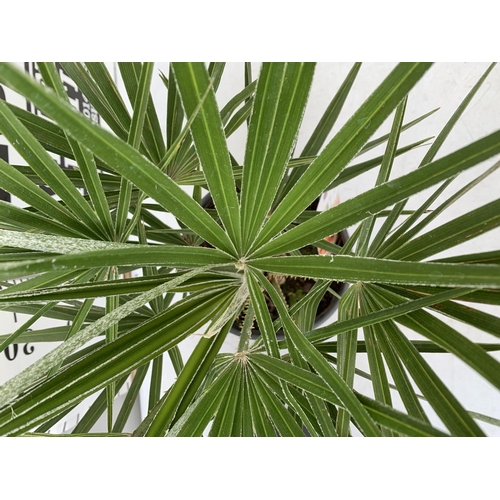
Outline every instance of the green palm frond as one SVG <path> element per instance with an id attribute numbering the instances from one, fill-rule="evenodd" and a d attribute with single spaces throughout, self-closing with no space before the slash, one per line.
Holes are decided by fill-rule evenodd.
<path id="1" fill-rule="evenodd" d="M 309 133 L 303 132 L 317 65 L 310 63 L 264 63 L 256 75 L 249 63 L 172 63 L 161 71 L 152 63 L 118 63 L 120 82 L 115 82 L 108 64 L 90 63 L 38 63 L 41 83 L 12 63 L 0 63 L 0 85 L 29 101 L 39 114 L 31 114 L 16 103 L 0 101 L 0 133 L 14 155 L 0 159 L 0 187 L 15 203 L 0 200 L 0 306 L 5 314 L 27 315 L 12 330 L 0 334 L 0 351 L 9 360 L 23 343 L 48 352 L 0 385 L 0 434 L 7 436 L 61 434 L 75 436 L 389 436 L 482 436 L 499 424 L 499 415 L 485 415 L 443 373 L 440 363 L 461 363 L 488 388 L 496 405 L 499 400 L 500 265 L 498 238 L 490 238 L 496 246 L 472 245 L 480 235 L 498 234 L 500 200 L 491 195 L 472 207 L 466 201 L 498 182 L 500 126 L 448 150 L 442 147 L 485 81 L 498 70 L 490 64 L 444 126 L 412 138 L 436 113 L 424 108 L 414 115 L 419 83 L 440 68 L 427 63 L 398 63 L 348 118 L 343 118 L 369 65 L 354 64 L 328 96 Z M 322 212 L 316 207 L 319 195 L 333 188 L 343 191 L 353 184 L 363 189 Z M 70 78 L 101 119 L 100 125 L 73 106 L 67 87 Z M 233 66 L 245 81 L 224 101 L 220 92 Z M 233 151 L 233 132 L 245 137 L 242 152 Z M 77 166 L 61 170 L 53 155 L 61 155 Z M 61 432 L 61 425 L 78 409 L 78 422 Z M 147 401 L 138 422 L 131 417 L 140 400 Z M 318 324 L 315 317 L 324 309 L 330 312 L 327 324 Z M 158 86 L 167 111 L 157 105 Z"/>

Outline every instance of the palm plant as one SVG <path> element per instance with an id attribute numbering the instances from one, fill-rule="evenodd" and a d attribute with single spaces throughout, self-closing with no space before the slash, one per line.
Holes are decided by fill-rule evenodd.
<path id="1" fill-rule="evenodd" d="M 55 64 L 37 63 L 44 83 L 37 82 L 12 65 L 1 63 L 0 83 L 29 99 L 47 118 L 30 114 L 0 100 L 0 131 L 26 160 L 28 167 L 0 162 L 0 187 L 29 204 L 22 209 L 0 201 L 0 252 L 1 306 L 6 310 L 32 314 L 33 318 L 9 335 L 0 336 L 0 351 L 15 342 L 62 342 L 58 347 L 0 387 L 0 432 L 4 435 L 44 434 L 86 397 L 100 393 L 72 435 L 89 434 L 98 416 L 107 412 L 108 435 L 126 435 L 123 430 L 148 369 L 152 370 L 149 413 L 131 435 L 146 436 L 311 436 L 483 436 L 478 420 L 497 423 L 496 419 L 468 411 L 426 361 L 425 353 L 451 353 L 500 390 L 500 364 L 491 354 L 500 344 L 471 342 L 447 317 L 498 337 L 500 319 L 469 304 L 499 304 L 500 273 L 499 250 L 441 258 L 433 256 L 500 225 L 498 199 L 424 233 L 452 204 L 495 169 L 497 164 L 438 205 L 434 203 L 457 175 L 500 154 L 500 130 L 436 160 L 441 145 L 493 67 L 482 76 L 411 173 L 390 179 L 394 158 L 426 141 L 398 147 L 401 132 L 427 116 L 405 123 L 407 95 L 431 66 L 426 63 L 399 63 L 330 141 L 326 141 L 361 67 L 354 64 L 300 155 L 294 149 L 316 67 L 311 63 L 264 64 L 253 82 L 249 64 L 245 65 L 245 87 L 219 111 L 215 95 L 225 66 L 220 63 L 172 63 L 168 76 L 161 75 L 167 89 L 166 138 L 149 92 L 155 66 L 150 63 L 119 63 L 131 113 L 103 63 L 62 63 L 63 67 L 99 113 L 109 130 L 95 124 L 71 107 Z M 375 187 L 322 213 L 307 209 L 321 193 L 377 167 Z M 338 321 L 313 330 L 316 308 L 334 279 L 352 284 L 340 301 Z M 308 294 L 290 306 L 264 273 L 313 278 L 316 283 Z M 226 137 L 248 121 L 244 164 L 239 166 L 227 147 Z M 236 353 L 221 353 L 221 347 L 242 308 L 246 313 Z M 160 386 L 165 352 L 178 375 L 164 394 Z M 121 410 L 113 416 L 114 395 L 132 372 L 134 377 Z M 203 333 L 187 360 L 179 353 L 179 343 L 199 330 Z M 64 319 L 69 326 L 29 331 L 39 317 Z M 351 226 L 357 227 L 344 247 L 324 239 Z M 48 152 L 74 159 L 79 169 L 60 170 Z M 407 210 L 406 200 L 431 187 L 435 190 L 415 209 Z M 385 143 L 384 155 L 360 163 L 355 157 Z M 356 374 L 370 381 L 371 393 L 365 395 L 353 388 Z M 390 134 L 369 140 L 394 111 Z M 202 188 L 207 188 L 216 207 L 212 211 L 201 207 Z M 301 255 L 298 250 L 308 245 L 326 250 L 330 255 Z M 270 298 L 280 317 L 272 322 L 264 294 Z M 358 366 L 359 353 L 367 353 L 368 372 Z M 254 319 L 262 335 L 257 339 L 250 338 Z M 166 224 L 164 214 L 174 215 L 179 227 Z M 58 196 L 57 200 L 38 188 L 46 185 Z M 142 270 L 142 276 L 126 277 L 133 270 Z M 192 197 L 181 186 L 194 186 Z M 16 285 L 7 281 L 29 277 Z M 275 336 L 283 328 L 284 341 Z"/>

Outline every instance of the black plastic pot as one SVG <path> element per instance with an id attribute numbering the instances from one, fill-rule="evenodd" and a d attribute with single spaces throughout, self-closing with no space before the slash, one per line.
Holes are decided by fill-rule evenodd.
<path id="1" fill-rule="evenodd" d="M 326 294 L 330 296 L 330 301 L 327 307 L 323 306 L 323 311 L 317 315 L 314 324 L 314 329 L 320 326 L 325 322 L 334 314 L 338 307 L 339 299 L 331 294 Z M 332 289 L 341 296 L 346 292 L 349 285 L 347 283 L 339 282 L 332 282 Z M 205 208 L 213 208 L 213 203 L 210 194 L 207 194 L 202 200 L 202 206 Z M 346 243 L 349 238 L 347 231 L 343 230 L 340 234 L 340 238 L 339 245 L 342 246 Z M 231 333 L 240 336 L 240 329 L 236 323 L 231 328 Z M 260 335 L 260 331 L 256 328 L 252 330 L 252 338 L 255 339 Z M 276 335 L 279 340 L 284 339 L 284 334 L 282 330 L 279 330 Z M 317 201 L 311 205 L 310 209 L 314 210 L 317 205 Z M 317 307 L 320 308 L 321 304 Z"/>

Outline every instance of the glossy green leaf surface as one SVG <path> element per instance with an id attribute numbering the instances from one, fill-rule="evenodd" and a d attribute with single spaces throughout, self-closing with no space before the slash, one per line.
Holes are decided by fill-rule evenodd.
<path id="1" fill-rule="evenodd" d="M 7 101 L 0 101 L 0 308 L 7 321 L 0 337 L 0 356 L 17 373 L 0 386 L 0 435 L 15 436 L 227 437 L 479 436 L 498 433 L 498 419 L 493 410 L 500 390 L 499 360 L 500 250 L 497 244 L 499 202 L 494 191 L 499 172 L 500 136 L 495 120 L 496 65 L 460 65 L 456 74 L 438 64 L 408 62 L 378 67 L 372 63 L 343 66 L 309 63 L 252 63 L 51 62 L 31 64 L 29 73 L 16 64 L 0 63 L 0 90 Z M 439 116 L 425 111 L 452 74 L 457 91 L 446 93 Z M 323 212 L 316 199 L 331 188 L 339 189 L 341 203 Z M 471 251 L 459 245 L 478 243 Z"/>
<path id="2" fill-rule="evenodd" d="M 241 235 L 239 215 L 239 204 L 236 194 L 229 155 L 216 102 L 214 93 L 210 91 L 198 115 L 191 126 L 191 131 L 198 155 L 214 202 L 223 223 L 231 239 L 237 248 L 241 248 Z M 192 63 L 183 65 L 174 63 L 173 67 L 179 91 L 185 112 L 189 116 L 197 106 L 199 100 L 209 85 L 209 76 L 202 63 Z"/>
<path id="3" fill-rule="evenodd" d="M 431 65 L 424 63 L 401 63 L 387 78 L 349 120 L 335 137 L 330 141 L 321 154 L 308 169 L 272 215 L 254 246 L 261 245 L 282 230 L 322 192 L 325 186 L 332 182 L 399 102 L 425 73 Z"/>
<path id="4" fill-rule="evenodd" d="M 80 138 L 86 146 L 108 162 L 131 182 L 140 187 L 148 194 L 157 200 L 190 226 L 195 228 L 200 235 L 207 235 L 206 239 L 225 250 L 231 250 L 233 247 L 224 233 L 204 211 L 183 191 L 172 181 L 135 150 L 113 135 L 107 132 L 77 113 L 68 105 L 58 100 L 52 95 L 40 93 L 37 84 L 14 68 L 1 64 L 0 69 L 0 81 L 7 83 L 7 77 L 9 83 L 18 90 L 23 90 L 27 96 L 57 122 L 65 128 L 69 134 Z"/>
<path id="5" fill-rule="evenodd" d="M 259 250 L 255 252 L 254 256 L 262 256 L 285 252 L 305 245 L 329 236 L 401 200 L 405 199 L 409 196 L 476 165 L 500 153 L 500 131 L 494 133 L 458 151 L 418 169 L 402 177 L 385 183 L 326 211 L 264 245 Z"/>
<path id="6" fill-rule="evenodd" d="M 483 287 L 500 288 L 500 267 L 495 265 L 479 264 L 472 265 L 425 262 L 410 262 L 394 260 L 337 255 L 335 256 L 296 256 L 252 259 L 251 265 L 262 270 L 321 279 L 331 279 L 336 281 L 389 283 L 440 286 L 450 286 L 474 288 Z"/>
<path id="7" fill-rule="evenodd" d="M 249 249 L 265 220 L 279 186 L 296 140 L 301 119 L 304 112 L 314 71 L 314 63 L 265 63 L 262 68 L 255 95 L 255 102 L 249 126 L 248 137 L 246 145 L 242 183 L 241 206 L 242 229 L 244 237 L 244 251 Z"/>
<path id="8" fill-rule="evenodd" d="M 9 408 L 0 414 L 0 429 L 6 434 L 19 433 L 24 429 L 32 427 L 45 418 L 75 402 L 75 398 L 80 400 L 144 363 L 171 347 L 204 324 L 208 316 L 221 301 L 221 296 L 212 297 L 208 299 L 205 297 L 183 302 L 177 307 L 169 310 L 154 320 L 149 322 L 112 342 L 103 346 L 99 350 L 55 375 L 32 391 L 23 399 L 18 400 Z M 185 315 L 189 315 L 190 328 L 186 330 Z M 114 352 L 114 355 L 107 355 L 105 351 Z M 162 323 L 163 327 L 159 328 L 158 322 Z M 14 407 L 14 414 L 9 410 Z M 168 335 L 163 335 L 168 330 Z"/>

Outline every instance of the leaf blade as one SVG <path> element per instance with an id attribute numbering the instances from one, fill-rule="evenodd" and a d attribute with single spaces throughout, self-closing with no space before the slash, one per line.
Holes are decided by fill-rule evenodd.
<path id="1" fill-rule="evenodd" d="M 68 105 L 56 99 L 51 95 L 40 91 L 40 86 L 14 67 L 2 62 L 0 66 L 0 80 L 4 83 L 27 97 L 38 107 L 65 129 L 71 135 L 77 138 L 95 154 L 105 160 L 109 165 L 151 197 L 158 200 L 161 205 L 185 223 L 207 241 L 214 245 L 230 252 L 234 252 L 234 247 L 225 233 L 196 202 L 183 191 L 179 186 L 160 171 L 137 151 L 123 141 L 83 117 Z"/>
<path id="2" fill-rule="evenodd" d="M 297 256 L 276 257 L 252 259 L 248 262 L 256 268 L 265 271 L 302 276 L 318 279 L 328 279 L 338 281 L 355 282 L 359 281 L 366 282 L 410 284 L 425 284 L 433 286 L 448 286 L 466 288 L 479 288 L 490 287 L 495 289 L 500 287 L 500 266 L 485 264 L 457 264 L 426 262 L 412 262 L 364 257 L 357 257 L 344 255 L 330 256 Z"/>
<path id="3" fill-rule="evenodd" d="M 257 248 L 287 226 L 302 211 L 333 181 L 392 110 L 424 74 L 431 65 L 424 63 L 411 64 L 407 63 L 400 63 L 396 68 L 349 120 L 337 135 L 330 141 L 321 154 L 311 165 L 271 216 L 256 242 L 251 251 Z"/>
<path id="4" fill-rule="evenodd" d="M 214 93 L 211 89 L 191 126 L 191 131 L 198 156 L 204 171 L 211 195 L 222 222 L 237 249 L 241 248 L 241 231 L 239 215 L 240 208 L 236 193 L 229 154 Z M 210 85 L 209 77 L 203 63 L 172 63 L 178 88 L 186 114 L 190 115 L 195 109 L 204 92 Z"/>
<path id="5" fill-rule="evenodd" d="M 497 131 L 459 150 L 401 177 L 385 183 L 323 212 L 264 245 L 252 255 L 258 257 L 287 252 L 325 238 L 342 230 L 376 213 L 389 206 L 441 181 L 453 176 L 486 160 L 500 153 L 500 131 Z"/>
<path id="6" fill-rule="evenodd" d="M 241 223 L 244 241 L 243 250 L 248 250 L 264 222 L 285 172 L 286 167 L 296 141 L 299 127 L 308 97 L 315 66 L 310 63 L 264 63 L 258 81 L 246 145 L 241 192 Z"/>

